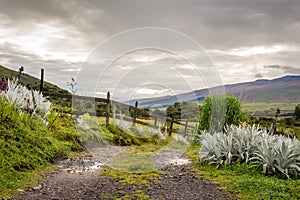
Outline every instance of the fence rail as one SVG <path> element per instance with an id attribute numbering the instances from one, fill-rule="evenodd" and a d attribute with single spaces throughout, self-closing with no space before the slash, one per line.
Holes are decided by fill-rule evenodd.
<path id="1" fill-rule="evenodd" d="M 44 70 L 42 68 L 41 73 L 40 91 L 45 95 L 51 97 L 55 97 L 67 99 L 72 100 L 77 100 L 90 101 L 95 102 L 102 103 L 102 106 L 105 107 L 106 126 L 108 126 L 110 122 L 110 118 L 114 117 L 118 119 L 119 118 L 120 120 L 120 116 L 112 116 L 111 111 L 111 105 L 117 106 L 119 107 L 128 108 L 128 110 L 133 109 L 133 113 L 132 117 L 128 117 L 126 116 L 122 117 L 123 120 L 132 122 L 133 124 L 131 125 L 139 124 L 150 127 L 154 128 L 158 127 L 157 123 L 159 118 L 165 120 L 165 124 L 169 134 L 171 136 L 172 133 L 174 128 L 173 129 L 173 124 L 176 124 L 184 127 L 184 134 L 187 134 L 188 130 L 187 129 L 189 128 L 193 130 L 195 130 L 195 126 L 189 124 L 189 123 L 194 121 L 191 121 L 185 120 L 183 124 L 182 120 L 181 122 L 177 121 L 173 118 L 165 117 L 155 114 L 149 114 L 149 118 L 155 119 L 153 124 L 142 121 L 139 119 L 137 119 L 137 113 L 138 111 L 143 112 L 142 108 L 138 108 L 138 101 L 135 102 L 135 106 L 128 105 L 114 100 L 111 100 L 109 91 L 107 94 L 107 98 L 100 98 L 96 97 L 82 96 L 71 94 L 54 93 L 52 92 L 43 91 Z"/>

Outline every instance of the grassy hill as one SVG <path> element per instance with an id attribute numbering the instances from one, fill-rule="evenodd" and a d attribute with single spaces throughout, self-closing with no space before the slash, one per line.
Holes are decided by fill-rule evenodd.
<path id="1" fill-rule="evenodd" d="M 32 76 L 22 72 L 21 83 L 26 86 L 31 86 L 33 89 L 38 90 L 39 90 L 40 84 L 40 80 L 37 78 Z M 11 79 L 17 76 L 19 72 L 9 69 L 1 65 L 0 66 L 0 76 L 3 77 Z M 65 93 L 69 93 L 68 91 L 57 86 L 48 82 L 44 82 L 44 91 L 50 92 Z"/>
<path id="2" fill-rule="evenodd" d="M 27 86 L 27 87 L 31 86 L 34 90 L 39 90 L 40 88 L 40 79 L 37 78 L 25 73 L 22 73 L 21 80 L 21 84 Z M 44 81 L 44 84 L 43 91 L 48 92 L 52 92 L 57 93 L 66 94 L 70 93 L 68 91 L 57 86 L 48 82 Z M 1 65 L 0 66 L 0 77 L 5 77 L 3 78 L 11 79 L 17 77 L 17 76 L 19 72 L 9 69 Z M 63 106 L 70 106 L 72 101 L 68 100 L 55 97 L 48 97 L 48 98 L 52 103 Z"/>

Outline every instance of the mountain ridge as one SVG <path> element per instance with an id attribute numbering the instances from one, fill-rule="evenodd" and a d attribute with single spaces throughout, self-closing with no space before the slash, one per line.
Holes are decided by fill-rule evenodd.
<path id="1" fill-rule="evenodd" d="M 130 100 L 128 104 L 133 104 L 136 100 L 139 101 L 139 106 L 142 107 L 152 108 L 155 107 L 166 107 L 173 104 L 178 101 L 197 102 L 197 103 L 201 102 L 208 96 L 210 92 L 219 89 L 224 88 L 225 92 L 236 96 L 242 98 L 246 102 L 268 102 L 272 103 L 279 102 L 283 102 L 287 103 L 294 102 L 300 102 L 300 75 L 288 75 L 273 79 L 260 79 L 253 81 L 231 84 L 216 87 L 209 89 L 208 88 L 196 90 L 172 96 L 168 95 L 168 96 L 157 97 L 141 99 Z"/>

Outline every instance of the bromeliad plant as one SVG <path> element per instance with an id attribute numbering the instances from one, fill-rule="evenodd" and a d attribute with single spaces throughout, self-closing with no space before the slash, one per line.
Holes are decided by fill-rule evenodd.
<path id="1" fill-rule="evenodd" d="M 265 175 L 272 175 L 276 174 L 280 176 L 284 176 L 288 178 L 300 176 L 300 142 L 296 138 L 292 139 L 284 136 L 270 135 L 265 130 L 261 130 L 259 126 L 254 125 L 252 126 L 240 127 L 232 126 L 226 129 L 226 133 L 212 133 L 205 131 L 202 132 L 200 140 L 202 145 L 199 154 L 201 162 L 210 164 L 214 164 L 218 167 L 222 165 L 229 165 L 234 162 L 247 163 L 251 163 L 261 165 L 263 170 L 262 170 Z"/>

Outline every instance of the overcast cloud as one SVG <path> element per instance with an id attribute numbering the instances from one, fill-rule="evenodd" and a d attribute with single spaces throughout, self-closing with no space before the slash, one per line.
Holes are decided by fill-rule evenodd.
<path id="1" fill-rule="evenodd" d="M 78 73 L 79 91 L 85 94 L 101 96 L 107 90 L 112 91 L 117 88 L 113 94 L 117 98 L 121 98 L 125 95 L 133 97 L 147 97 L 181 93 L 214 85 L 208 82 L 219 78 L 225 84 L 254 80 L 258 78 L 273 78 L 289 74 L 300 74 L 300 0 L 294 0 L 156 0 L 115 0 L 111 1 L 99 0 L 49 0 L 45 1 L 37 0 L 0 0 L 0 64 L 16 70 L 23 64 L 26 73 L 39 76 L 40 68 L 45 68 L 45 79 L 67 89 L 67 82 Z M 194 55 L 199 56 L 181 42 L 186 40 L 177 40 L 176 45 L 178 52 L 184 52 L 184 59 L 172 51 L 174 40 L 170 39 L 170 51 L 155 49 L 134 49 L 118 57 L 110 57 L 116 49 L 107 49 L 107 55 L 101 55 L 95 54 L 101 47 L 101 43 L 108 40 L 114 35 L 124 31 L 143 27 L 160 27 L 174 30 L 191 38 L 203 47 L 206 52 L 201 52 L 201 56 L 211 58 L 215 68 L 207 71 L 204 63 L 190 63 Z M 113 48 L 121 48 L 132 45 L 122 42 Z M 96 63 L 90 64 L 92 54 L 97 55 Z M 153 35 L 153 41 L 159 41 L 159 35 Z M 102 78 L 101 73 L 108 67 Z M 144 39 L 149 40 L 150 35 Z M 168 43 L 165 39 L 162 43 Z"/>

